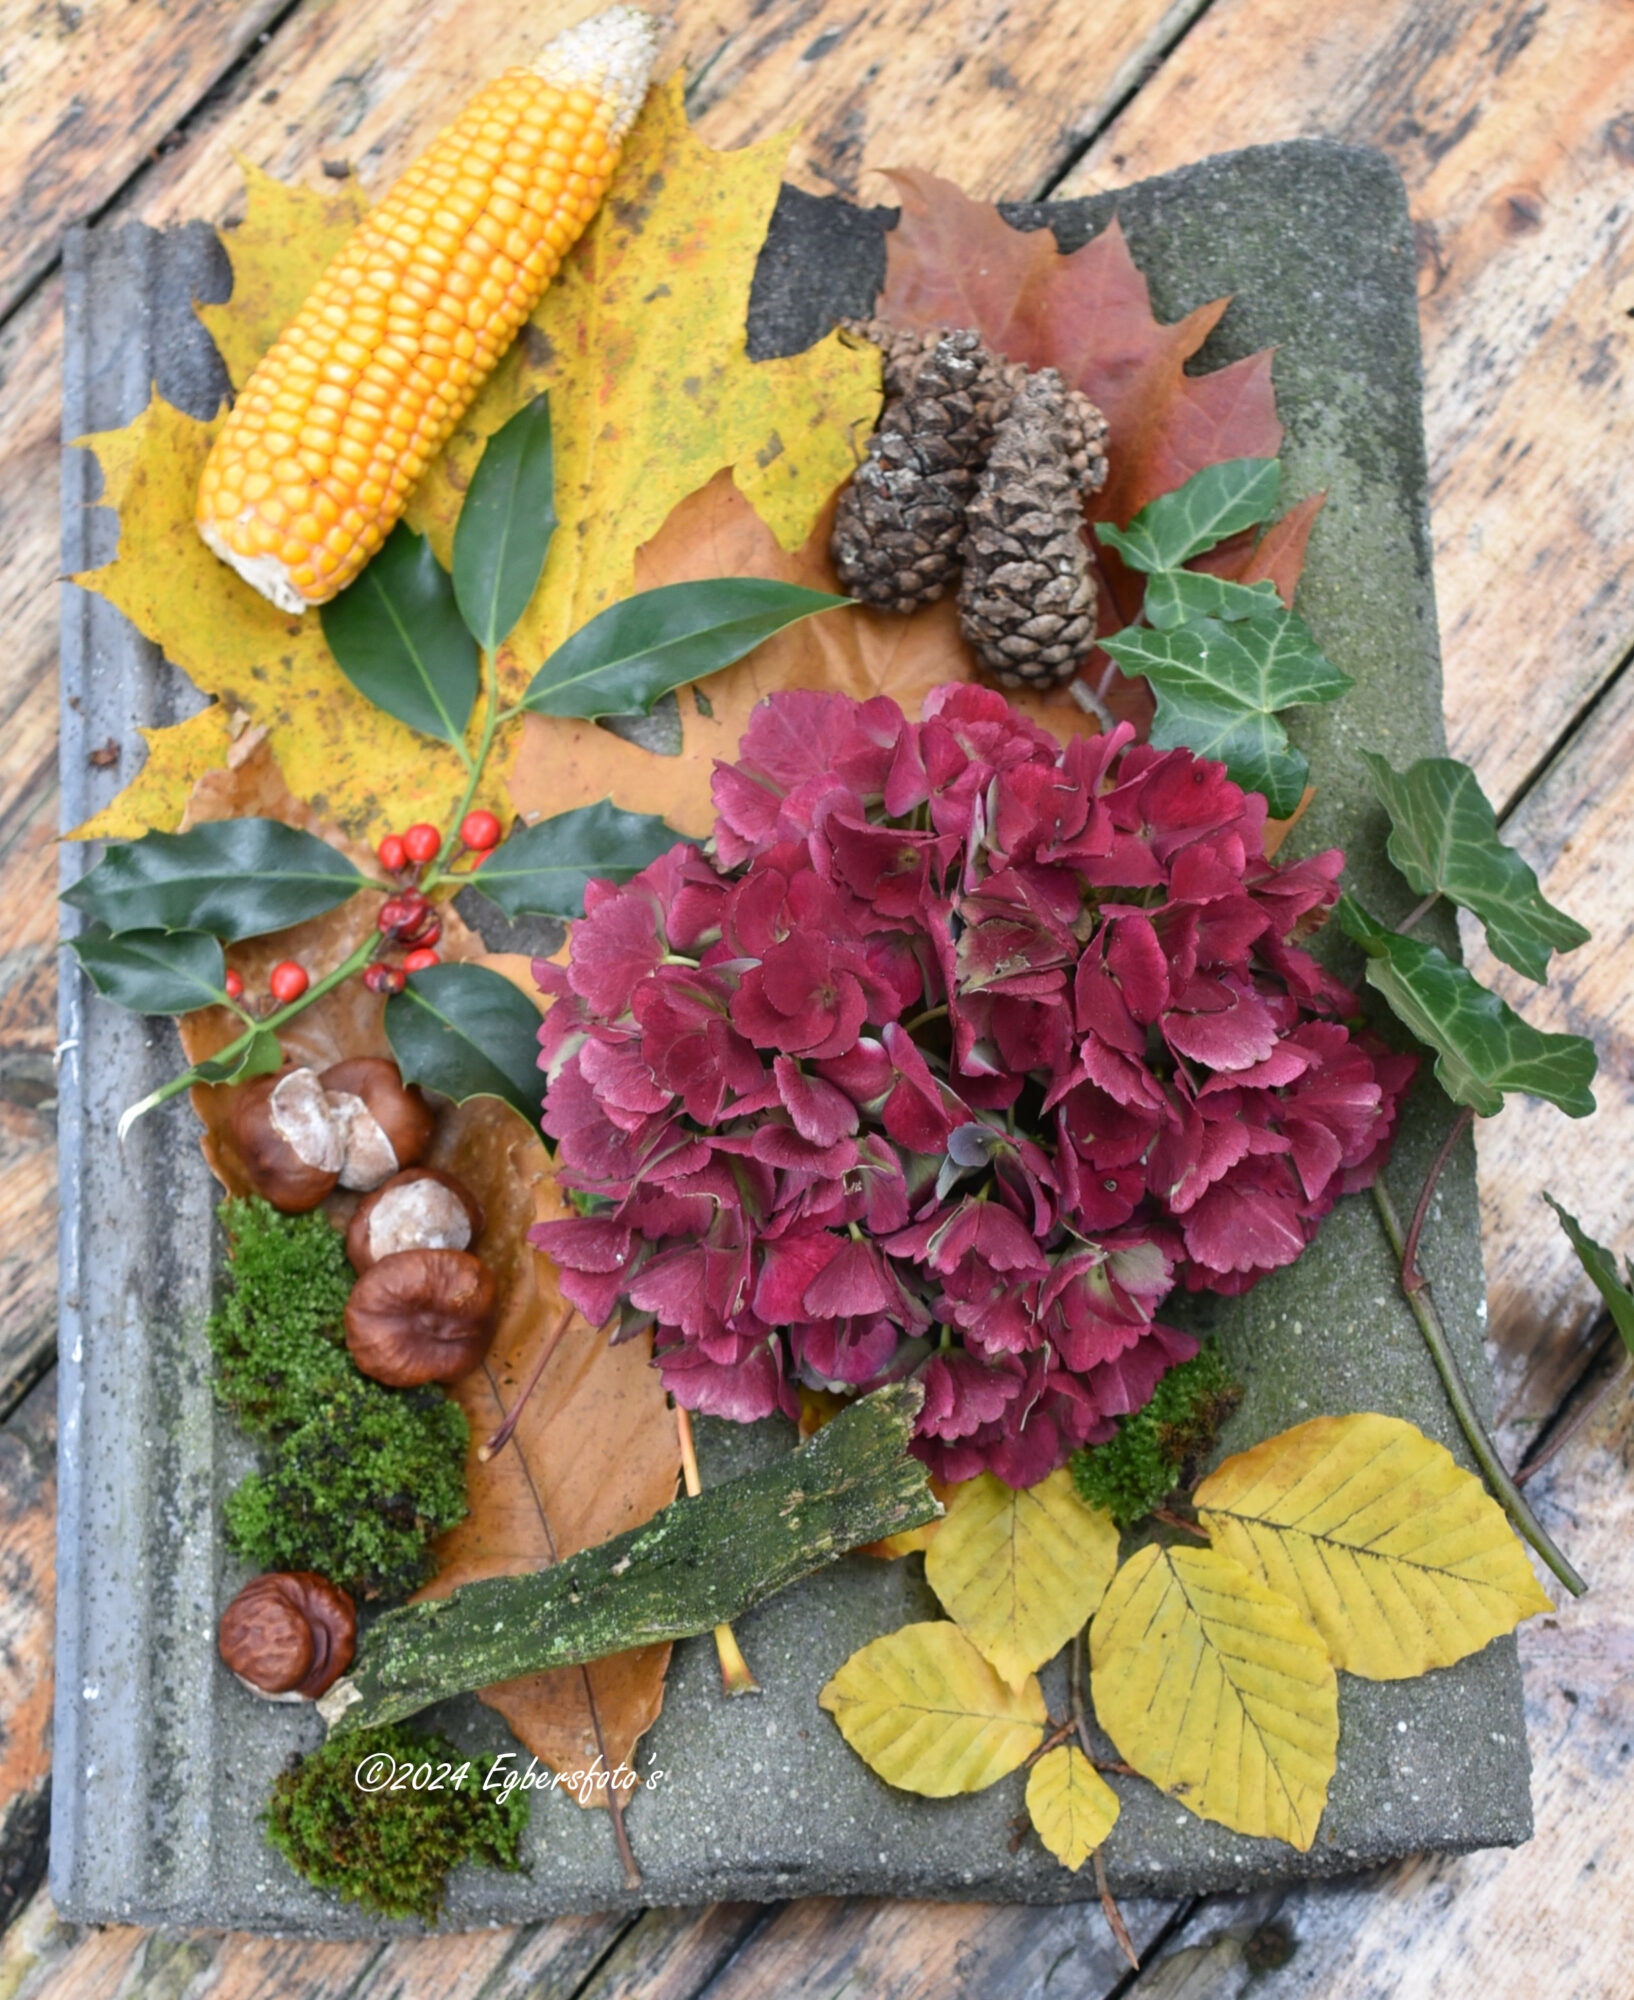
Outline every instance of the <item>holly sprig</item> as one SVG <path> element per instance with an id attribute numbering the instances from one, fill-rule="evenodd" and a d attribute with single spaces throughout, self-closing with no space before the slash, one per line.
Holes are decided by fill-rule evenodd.
<path id="1" fill-rule="evenodd" d="M 589 880 L 625 881 L 683 837 L 657 816 L 624 811 L 604 800 L 504 834 L 496 815 L 474 805 L 501 733 L 529 712 L 587 719 L 645 714 L 669 690 L 731 665 L 782 628 L 851 600 L 761 578 L 726 577 L 642 591 L 590 619 L 541 664 L 517 702 L 501 704 L 496 659 L 539 584 L 556 523 L 549 397 L 537 396 L 489 439 L 471 480 L 454 534 L 452 571 L 444 570 L 429 542 L 400 523 L 354 585 L 321 610 L 325 638 L 342 672 L 364 699 L 416 732 L 454 747 L 466 777 L 441 829 L 424 822 L 380 842 L 380 877 L 366 873 L 320 836 L 267 818 L 228 819 L 114 845 L 61 899 L 88 921 L 66 941 L 99 994 L 136 1014 L 177 1016 L 215 1005 L 236 1016 L 243 1028 L 216 1056 L 187 1068 L 122 1114 L 118 1132 L 192 1085 L 237 1082 L 281 1067 L 280 1029 L 344 981 L 360 975 L 386 996 L 385 1030 L 404 1077 L 456 1099 L 495 1095 L 536 1123 L 542 1110 L 535 1007 L 501 975 L 477 965 L 438 962 L 438 897 L 475 883 L 507 916 L 578 917 Z M 270 1013 L 253 1009 L 222 947 L 329 913 L 359 894 L 386 892 L 374 931 L 316 981 L 294 960 L 273 969 Z"/>

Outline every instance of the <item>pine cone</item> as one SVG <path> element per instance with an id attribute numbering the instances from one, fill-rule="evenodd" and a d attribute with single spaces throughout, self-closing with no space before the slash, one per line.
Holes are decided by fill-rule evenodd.
<path id="1" fill-rule="evenodd" d="M 1052 686 L 1070 679 L 1094 642 L 1096 590 L 1083 530 L 1083 498 L 1106 479 L 1105 420 L 1087 398 L 1066 388 L 1055 369 L 1029 375 L 994 434 L 990 455 L 968 510 L 959 601 L 961 629 L 983 665 L 1003 687 Z"/>
<path id="2" fill-rule="evenodd" d="M 869 604 L 905 613 L 940 597 L 956 576 L 966 512 L 1007 391 L 1001 369 L 974 332 L 959 330 L 915 334 L 870 321 L 857 329 L 882 349 L 887 401 L 863 463 L 840 498 L 830 550 L 842 586 Z"/>

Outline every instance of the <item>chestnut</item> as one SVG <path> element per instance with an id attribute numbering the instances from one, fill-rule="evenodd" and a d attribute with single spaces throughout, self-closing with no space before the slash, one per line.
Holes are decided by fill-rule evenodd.
<path id="1" fill-rule="evenodd" d="M 414 1166 L 400 1172 L 364 1198 L 356 1210 L 346 1236 L 346 1251 L 355 1270 L 361 1275 L 382 1258 L 409 1249 L 422 1248 L 467 1250 L 480 1234 L 484 1225 L 483 1209 L 460 1180 L 434 1169 Z"/>
<path id="2" fill-rule="evenodd" d="M 478 1364 L 485 1355 L 495 1332 L 497 1285 L 481 1261 L 461 1249 L 423 1248 L 395 1252 L 372 1264 L 354 1286 L 344 1313 L 347 1347 L 362 1373 L 388 1386 L 403 1387 L 456 1380 Z"/>
<path id="3" fill-rule="evenodd" d="M 225 1665 L 257 1693 L 280 1699 L 316 1699 L 349 1667 L 355 1650 L 356 1620 L 353 1602 L 346 1593 L 315 1572 L 265 1574 L 244 1586 L 223 1614 L 218 1629 L 218 1647 Z"/>
<path id="4" fill-rule="evenodd" d="M 280 1072 L 256 1079 L 236 1089 L 231 1112 L 232 1129 L 253 1189 L 283 1213 L 303 1213 L 316 1207 L 337 1186 L 345 1156 L 345 1129 L 335 1118 L 326 1090 L 315 1072 L 307 1068 L 287 1067 Z"/>
<path id="5" fill-rule="evenodd" d="M 417 1086 L 404 1086 L 397 1065 L 384 1057 L 356 1057 L 335 1064 L 322 1073 L 321 1082 L 332 1101 L 335 1115 L 345 1130 L 344 1156 L 339 1173 L 340 1186 L 355 1190 L 372 1190 L 404 1167 L 417 1163 L 427 1150 L 434 1132 L 434 1116 Z"/>

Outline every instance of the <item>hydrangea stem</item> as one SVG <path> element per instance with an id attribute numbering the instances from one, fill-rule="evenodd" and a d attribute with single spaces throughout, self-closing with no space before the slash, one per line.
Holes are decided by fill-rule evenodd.
<path id="1" fill-rule="evenodd" d="M 1426 1280 L 1415 1289 L 1403 1288 L 1431 1353 L 1449 1401 L 1472 1451 L 1494 1494 L 1521 1535 L 1571 1594 L 1580 1597 L 1589 1587 L 1544 1530 L 1503 1465 L 1496 1448 L 1481 1421 Z M 1397 1262 L 1405 1263 L 1407 1235 L 1381 1175 L 1373 1183 L 1373 1198 Z"/>
<path id="2" fill-rule="evenodd" d="M 723 1695 L 729 1698 L 763 1691 L 750 1670 L 729 1623 L 715 1625 L 713 1634 L 720 1667 Z M 684 1485 L 688 1497 L 697 1498 L 702 1494 L 702 1488 L 689 1412 L 677 1402 L 675 1411 Z"/>

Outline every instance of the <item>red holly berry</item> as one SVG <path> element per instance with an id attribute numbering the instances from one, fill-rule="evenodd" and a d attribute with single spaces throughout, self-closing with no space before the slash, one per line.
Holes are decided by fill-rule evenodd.
<path id="1" fill-rule="evenodd" d="M 287 1005 L 299 999 L 306 991 L 310 982 L 308 972 L 296 961 L 283 961 L 274 967 L 269 978 L 269 989 L 274 999 L 281 1005 Z"/>
<path id="2" fill-rule="evenodd" d="M 433 946 L 439 942 L 442 928 L 441 919 L 435 910 L 428 907 L 423 917 L 410 929 L 402 932 L 402 943 L 411 946 Z"/>
<path id="3" fill-rule="evenodd" d="M 430 901 L 416 889 L 405 889 L 387 898 L 382 905 L 377 918 L 378 929 L 387 937 L 404 937 L 421 927 L 431 909 Z"/>
<path id="4" fill-rule="evenodd" d="M 483 854 L 498 844 L 502 830 L 499 819 L 490 811 L 478 809 L 467 814 L 461 824 L 460 835 L 463 844 L 466 848 Z"/>
<path id="5" fill-rule="evenodd" d="M 401 871 L 407 864 L 408 857 L 403 836 L 392 834 L 382 839 L 377 850 L 378 857 L 382 865 L 388 872 L 395 873 Z"/>
<path id="6" fill-rule="evenodd" d="M 228 997 L 233 1000 L 237 1000 L 241 998 L 245 989 L 243 980 L 237 971 L 230 969 L 225 974 L 224 989 Z"/>
<path id="7" fill-rule="evenodd" d="M 417 864 L 429 863 L 437 856 L 442 844 L 442 837 L 437 828 L 427 823 L 415 823 L 402 836 L 403 847 L 409 859 Z"/>
<path id="8" fill-rule="evenodd" d="M 408 952 L 403 961 L 403 969 L 405 973 L 415 973 L 440 963 L 440 955 L 435 949 L 424 947 Z"/>
<path id="9" fill-rule="evenodd" d="M 367 966 L 363 975 L 365 985 L 370 991 L 389 997 L 402 991 L 405 983 L 405 975 L 401 969 L 389 964 L 377 962 Z"/>

